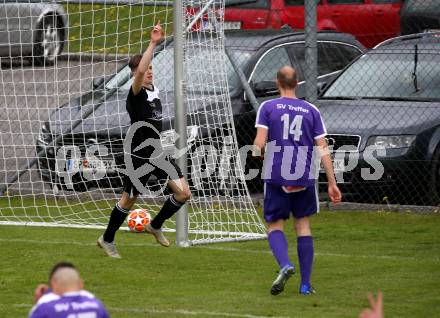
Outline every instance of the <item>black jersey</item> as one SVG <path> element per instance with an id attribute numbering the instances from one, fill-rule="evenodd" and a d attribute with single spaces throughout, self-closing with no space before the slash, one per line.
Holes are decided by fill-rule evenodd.
<path id="1" fill-rule="evenodd" d="M 181 171 L 172 158 L 168 158 L 162 148 L 160 141 L 160 133 L 162 130 L 162 107 L 159 95 L 159 90 L 153 86 L 153 89 L 142 87 L 141 91 L 135 96 L 131 88 L 127 98 L 126 108 L 131 120 L 132 125 L 138 122 L 147 122 L 150 126 L 142 126 L 135 131 L 131 144 L 131 162 L 135 170 L 141 169 L 134 178 L 138 178 L 138 181 L 146 187 L 150 176 L 154 175 L 158 181 L 165 181 L 169 179 L 176 180 L 184 177 Z M 138 188 L 139 184 L 133 183 L 133 175 L 127 175 L 124 179 L 124 192 L 129 193 L 130 197 L 143 193 L 144 188 Z M 136 151 L 133 150 L 149 139 L 154 139 L 153 142 L 149 141 L 148 146 Z M 166 160 L 161 162 L 162 166 L 157 166 L 154 160 L 162 160 Z M 147 169 L 153 168 L 152 170 L 144 171 L 142 170 L 147 162 Z M 152 130 L 151 125 L 156 128 Z"/>
<path id="2" fill-rule="evenodd" d="M 145 87 L 142 87 L 139 93 L 135 96 L 131 87 L 127 97 L 126 106 L 127 111 L 129 114 L 132 124 L 139 122 L 147 122 L 157 130 L 155 131 L 147 126 L 143 126 L 136 130 L 132 143 L 132 151 L 143 142 L 149 138 L 160 139 L 159 133 L 162 131 L 162 107 L 159 95 L 159 91 L 154 85 L 152 90 Z M 151 155 L 152 147 L 148 147 L 133 153 L 134 155 L 147 158 Z"/>

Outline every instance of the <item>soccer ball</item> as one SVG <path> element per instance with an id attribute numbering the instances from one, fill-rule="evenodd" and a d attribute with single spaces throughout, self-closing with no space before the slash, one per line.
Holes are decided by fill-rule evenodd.
<path id="1" fill-rule="evenodd" d="M 145 232 L 145 226 L 151 222 L 151 216 L 149 212 L 148 212 L 144 209 L 140 208 L 140 209 L 131 210 L 128 216 L 127 223 L 130 230 L 130 231 L 139 233 L 141 232 Z"/>

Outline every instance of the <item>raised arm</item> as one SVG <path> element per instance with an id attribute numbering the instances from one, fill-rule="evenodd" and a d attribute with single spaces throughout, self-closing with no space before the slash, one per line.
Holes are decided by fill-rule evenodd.
<path id="1" fill-rule="evenodd" d="M 140 92 L 145 74 L 147 71 L 151 62 L 155 48 L 162 38 L 162 32 L 160 24 L 160 20 L 154 27 L 151 33 L 150 41 L 148 47 L 144 53 L 143 52 L 142 58 L 137 67 L 132 85 L 132 89 L 135 96 Z"/>

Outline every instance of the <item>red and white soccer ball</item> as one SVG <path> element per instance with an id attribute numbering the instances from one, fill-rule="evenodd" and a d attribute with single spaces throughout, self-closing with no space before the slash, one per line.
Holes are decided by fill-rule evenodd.
<path id="1" fill-rule="evenodd" d="M 139 233 L 144 232 L 145 232 L 145 226 L 151 222 L 151 217 L 150 213 L 147 210 L 140 208 L 130 211 L 130 212 L 128 216 L 127 223 L 130 230 L 130 231 Z"/>

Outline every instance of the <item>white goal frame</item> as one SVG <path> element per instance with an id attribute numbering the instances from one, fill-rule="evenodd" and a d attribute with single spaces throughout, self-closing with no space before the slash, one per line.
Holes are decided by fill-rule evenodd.
<path id="1" fill-rule="evenodd" d="M 213 205 L 215 200 L 222 200 L 221 196 L 216 197 L 213 201 L 202 199 L 186 204 L 176 215 L 176 224 L 175 229 L 165 227 L 164 231 L 176 233 L 176 242 L 179 247 L 187 247 L 192 245 L 209 243 L 253 240 L 266 238 L 265 228 L 257 211 L 254 206 L 245 182 L 243 167 L 237 164 L 240 160 L 232 115 L 231 105 L 228 91 L 225 89 L 226 102 L 228 109 L 229 124 L 232 128 L 230 137 L 236 156 L 235 163 L 232 167 L 228 165 L 225 169 L 232 169 L 234 175 L 242 184 L 245 194 L 236 201 L 232 199 L 224 204 L 221 201 L 219 209 L 225 209 L 227 217 L 232 222 L 237 222 L 241 225 L 231 228 L 225 228 L 222 219 L 220 228 L 214 227 L 208 230 L 204 228 L 199 230 L 191 226 L 191 215 L 196 207 L 199 211 L 213 209 L 207 205 Z M 179 137 L 176 142 L 176 149 L 183 149 L 187 147 L 187 111 L 184 101 L 188 99 L 187 92 L 187 86 L 185 82 L 185 40 L 187 33 L 191 31 L 198 22 L 201 17 L 213 10 L 214 0 L 201 1 L 200 9 L 191 21 L 185 20 L 183 9 L 185 5 L 182 0 L 170 1 L 149 1 L 145 2 L 140 0 L 101 0 L 103 4 L 152 5 L 162 5 L 173 6 L 174 83 L 175 131 Z M 92 222 L 88 224 L 74 223 L 69 224 L 64 221 L 53 220 L 48 222 L 42 219 L 41 221 L 15 219 L 11 218 L 0 218 L 1 225 L 15 225 L 82 228 L 103 229 L 105 225 Z M 38 158 L 28 158 L 27 162 L 18 167 L 15 174 L 0 185 L 0 195 L 6 198 L 9 189 L 16 181 L 20 182 L 20 176 L 27 172 L 38 163 Z M 186 153 L 178 157 L 177 161 L 184 175 L 188 175 L 187 163 L 189 158 Z M 66 0 L 59 3 L 80 3 L 99 4 L 99 0 Z M 215 18 L 214 25 L 222 22 L 222 16 L 209 14 L 210 18 Z M 220 35 L 217 49 L 224 49 L 224 37 Z M 83 119 L 94 113 L 95 107 L 83 114 Z M 253 226 L 248 227 L 242 224 L 247 218 Z M 225 61 L 219 60 L 220 66 L 225 68 Z M 208 218 L 202 221 L 208 224 L 213 220 Z M 80 125 L 82 121 L 78 121 L 71 126 Z M 50 142 L 54 144 L 60 140 L 55 139 Z M 215 32 L 223 33 L 222 27 Z M 203 236 L 193 238 L 195 234 Z M 247 212 L 246 216 L 239 215 Z M 242 83 L 245 87 L 248 83 Z M 35 0 L 31 2 L 41 2 Z M 231 213 L 230 218 L 227 213 Z"/>

